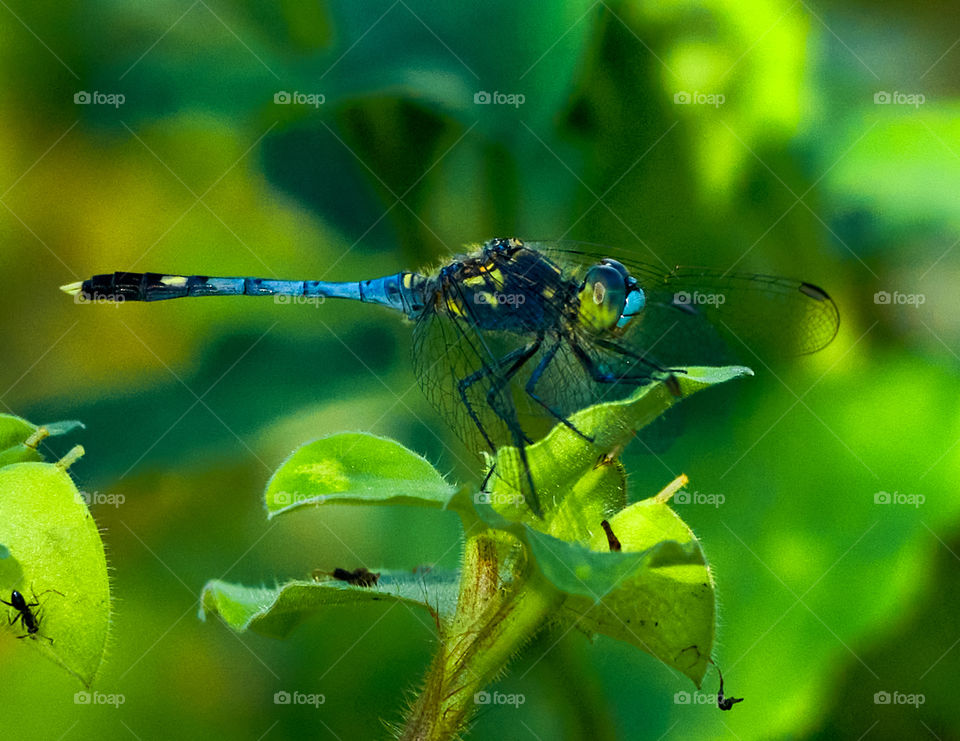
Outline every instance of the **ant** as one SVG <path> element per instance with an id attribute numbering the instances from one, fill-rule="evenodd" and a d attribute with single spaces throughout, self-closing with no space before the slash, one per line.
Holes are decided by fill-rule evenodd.
<path id="1" fill-rule="evenodd" d="M 714 664 L 717 669 L 720 681 L 720 684 L 717 699 L 717 705 L 720 710 L 727 711 L 731 709 L 734 704 L 742 702 L 744 698 L 725 697 L 723 689 L 724 686 L 722 674 L 718 665 Z"/>
<path id="2" fill-rule="evenodd" d="M 39 630 L 41 619 L 40 611 L 30 609 L 40 605 L 38 596 L 34 591 L 33 595 L 34 601 L 29 603 L 19 591 L 12 590 L 10 602 L 0 599 L 1 603 L 13 608 L 18 612 L 15 616 L 9 619 L 9 624 L 14 625 L 19 621 L 27 632 L 17 638 L 35 637 Z M 61 596 L 65 595 L 52 588 L 42 592 L 40 596 L 49 592 L 53 592 Z M 42 636 L 48 640 L 53 644 L 53 639 L 47 636 Z"/>
<path id="3" fill-rule="evenodd" d="M 378 583 L 380 572 L 371 572 L 364 567 L 360 567 L 352 571 L 338 567 L 332 572 L 327 572 L 317 569 L 312 572 L 312 576 L 314 580 L 319 581 L 321 576 L 330 576 L 339 581 L 344 581 L 353 586 L 370 587 Z"/>

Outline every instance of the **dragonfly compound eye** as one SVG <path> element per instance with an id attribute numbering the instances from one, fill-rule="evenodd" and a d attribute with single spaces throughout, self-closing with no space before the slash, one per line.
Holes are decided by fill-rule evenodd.
<path id="1" fill-rule="evenodd" d="M 580 301 L 579 310 L 581 321 L 593 328 L 599 330 L 610 330 L 620 322 L 627 302 L 627 282 L 623 273 L 611 264 L 598 264 L 591 267 L 587 272 L 585 280 L 579 294 Z"/>

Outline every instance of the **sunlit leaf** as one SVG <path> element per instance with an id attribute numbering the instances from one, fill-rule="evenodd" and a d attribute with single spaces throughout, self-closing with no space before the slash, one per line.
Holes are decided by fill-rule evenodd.
<path id="1" fill-rule="evenodd" d="M 692 532 L 666 503 L 656 497 L 632 505 L 609 519 L 609 525 L 622 545 L 622 552 L 610 552 L 606 533 L 598 527 L 588 550 L 573 544 L 561 545 L 539 533 L 531 533 L 531 542 L 540 564 L 552 581 L 571 595 L 564 604 L 564 611 L 575 620 L 579 628 L 628 642 L 687 675 L 699 686 L 708 665 L 713 646 L 715 626 L 715 598 L 713 580 L 699 544 Z"/>
<path id="2" fill-rule="evenodd" d="M 26 462 L 8 465 L 0 469 L 0 540 L 23 571 L 16 582 L 3 582 L 0 589 L 8 602 L 12 589 L 21 592 L 28 603 L 36 601 L 40 605 L 32 608 L 40 617 L 39 631 L 25 641 L 89 685 L 93 680 L 103 658 L 110 616 L 110 598 L 105 554 L 97 526 L 84 501 L 62 464 Z M 19 624 L 9 629 L 18 636 L 24 632 Z"/>
<path id="3" fill-rule="evenodd" d="M 18 462 L 44 460 L 37 448 L 46 437 L 64 435 L 77 429 L 83 428 L 83 424 L 78 421 L 63 421 L 37 426 L 17 416 L 0 414 L 0 466 Z"/>
<path id="4" fill-rule="evenodd" d="M 572 414 L 570 418 L 572 425 L 593 438 L 591 442 L 559 423 L 541 440 L 525 449 L 544 516 L 543 521 L 533 515 L 521 491 L 528 489 L 517 449 L 512 447 L 500 448 L 495 458 L 496 476 L 491 477 L 489 503 L 504 517 L 542 530 L 550 526 L 552 514 L 574 490 L 579 501 L 603 502 L 610 508 L 623 501 L 623 491 L 618 492 L 615 474 L 604 476 L 589 476 L 598 466 L 618 456 L 637 431 L 649 424 L 680 400 L 714 385 L 752 374 L 749 368 L 733 366 L 720 368 L 690 367 L 675 375 L 670 382 L 657 381 L 641 387 L 625 399 L 601 403 Z M 570 531 L 552 530 L 559 538 L 576 541 L 580 535 L 575 526 Z"/>
<path id="5" fill-rule="evenodd" d="M 320 439 L 300 447 L 281 465 L 268 484 L 265 494 L 266 505 L 270 517 L 305 505 L 338 504 L 395 504 L 414 505 L 443 508 L 455 490 L 426 460 L 395 441 L 363 433 L 343 433 Z"/>

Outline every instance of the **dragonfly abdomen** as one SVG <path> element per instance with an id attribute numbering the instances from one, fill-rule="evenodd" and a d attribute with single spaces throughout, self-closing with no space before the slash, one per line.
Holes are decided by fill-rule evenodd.
<path id="1" fill-rule="evenodd" d="M 423 307 L 423 277 L 416 274 L 404 272 L 372 280 L 344 282 L 283 280 L 249 277 L 213 277 L 197 275 L 190 276 L 154 273 L 116 272 L 109 274 L 96 275 L 87 280 L 66 285 L 61 290 L 88 301 L 155 301 L 186 297 L 215 296 L 300 296 L 318 299 L 335 298 L 382 304 L 414 317 Z"/>
<path id="2" fill-rule="evenodd" d="M 185 297 L 235 295 L 310 295 L 310 281 L 288 281 L 256 278 L 192 276 L 146 273 L 115 272 L 111 274 L 97 275 L 79 284 L 72 284 L 72 292 L 78 294 L 89 300 L 138 301 L 154 301 Z"/>

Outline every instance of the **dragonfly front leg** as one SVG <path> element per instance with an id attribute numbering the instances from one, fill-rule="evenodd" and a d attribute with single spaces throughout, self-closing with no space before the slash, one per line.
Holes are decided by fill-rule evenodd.
<path id="1" fill-rule="evenodd" d="M 554 409 L 541 399 L 535 391 L 536 385 L 547 368 L 554 358 L 563 340 L 559 340 L 547 351 L 529 378 L 525 387 L 526 393 L 557 420 L 588 442 L 594 442 L 594 438 L 583 433 L 562 414 Z"/>
<path id="2" fill-rule="evenodd" d="M 575 355 L 593 380 L 598 383 L 610 384 L 625 383 L 632 385 L 644 385 L 657 380 L 666 380 L 672 378 L 676 371 L 665 369 L 643 356 L 634 354 L 620 348 L 614 343 L 600 343 L 604 348 L 631 359 L 640 361 L 651 368 L 652 370 L 642 375 L 615 374 L 601 368 L 574 340 L 569 343 Z"/>

